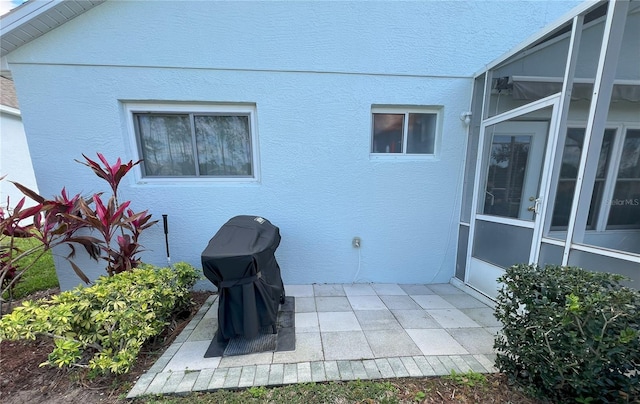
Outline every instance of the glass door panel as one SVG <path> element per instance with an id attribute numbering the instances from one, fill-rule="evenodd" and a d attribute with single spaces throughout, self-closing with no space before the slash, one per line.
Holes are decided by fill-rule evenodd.
<path id="1" fill-rule="evenodd" d="M 527 121 L 506 121 L 486 128 L 487 138 L 489 142 L 486 172 L 484 199 L 479 210 L 482 214 L 529 221 L 533 220 L 540 179 L 540 172 L 548 128 L 547 122 Z"/>
<path id="2" fill-rule="evenodd" d="M 478 184 L 475 199 L 477 208 L 472 218 L 472 229 L 470 233 L 470 252 L 466 282 L 490 297 L 495 297 L 499 286 L 497 280 L 510 265 L 533 262 L 537 258 L 541 232 L 542 217 L 545 211 L 543 197 L 546 193 L 551 169 L 545 163 L 545 156 L 553 154 L 554 144 L 547 141 L 556 118 L 557 97 L 551 97 L 494 118 L 483 125 L 480 135 L 481 142 L 476 180 Z"/>

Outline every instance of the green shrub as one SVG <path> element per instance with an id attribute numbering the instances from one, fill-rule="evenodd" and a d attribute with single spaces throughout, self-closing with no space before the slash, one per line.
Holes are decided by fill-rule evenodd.
<path id="1" fill-rule="evenodd" d="M 6 302 L 12 299 L 20 299 L 34 292 L 54 288 L 59 286 L 58 280 L 51 251 L 46 251 L 41 256 L 39 249 L 32 254 L 26 256 L 16 265 L 19 270 L 27 268 L 21 278 L 9 291 L 5 291 L 2 296 Z M 22 251 L 33 250 L 42 245 L 36 238 L 22 238 L 14 240 L 15 245 Z"/>
<path id="2" fill-rule="evenodd" d="M 54 337 L 55 347 L 44 364 L 59 366 L 85 366 L 101 373 L 127 373 L 134 362 L 144 342 L 162 331 L 175 310 L 185 307 L 189 302 L 189 291 L 199 276 L 194 267 L 184 263 L 176 263 L 173 268 L 157 268 L 146 265 L 132 272 L 123 272 L 111 277 L 100 277 L 92 287 L 81 287 L 62 293 L 47 300 L 25 302 L 0 320 L 0 340 L 34 339 L 40 335 Z"/>
<path id="3" fill-rule="evenodd" d="M 579 401 L 584 402 L 626 402 L 640 398 L 640 292 L 621 286 L 620 282 L 624 277 L 607 273 L 591 272 L 573 267 L 548 266 L 543 268 L 525 265 L 511 266 L 499 280 L 506 285 L 498 294 L 495 316 L 505 326 L 496 339 L 495 346 L 498 352 L 496 364 L 499 369 L 534 392 L 557 402 Z"/>

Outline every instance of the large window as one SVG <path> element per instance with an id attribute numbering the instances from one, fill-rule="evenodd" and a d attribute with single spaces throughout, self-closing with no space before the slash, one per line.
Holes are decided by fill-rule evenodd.
<path id="1" fill-rule="evenodd" d="M 596 175 L 587 224 L 587 230 L 640 229 L 640 129 L 628 129 L 624 130 L 606 129 L 598 163 Z M 567 133 L 553 214 L 551 230 L 565 230 L 568 223 L 580 158 L 583 150 L 584 128 L 570 128 Z M 616 175 L 610 175 L 608 170 L 612 170 Z"/>
<path id="2" fill-rule="evenodd" d="M 640 229 L 640 129 L 627 129 L 620 156 L 618 172 L 612 198 L 610 202 L 610 209 L 607 224 L 607 229 L 624 228 L 629 228 Z"/>
<path id="3" fill-rule="evenodd" d="M 184 178 L 193 177 L 253 179 L 256 171 L 254 107 L 240 106 L 214 106 L 210 107 L 179 105 L 173 106 L 161 105 L 157 106 L 129 105 L 135 133 L 137 149 L 142 159 L 142 176 L 146 178 Z"/>
<path id="4" fill-rule="evenodd" d="M 552 221 L 552 230 L 563 230 L 567 228 L 575 188 L 578 169 L 583 148 L 585 128 L 568 128 L 562 159 L 562 162 L 558 184 L 557 192 Z M 603 143 L 600 154 L 587 224 L 587 229 L 594 229 L 596 216 L 600 208 L 603 195 L 607 169 L 610 159 L 610 154 L 616 129 L 607 129 L 605 131 Z"/>
<path id="5" fill-rule="evenodd" d="M 372 108 L 372 134 L 371 153 L 379 154 L 435 155 L 436 143 L 438 130 L 439 110 L 435 109 L 410 108 Z"/>

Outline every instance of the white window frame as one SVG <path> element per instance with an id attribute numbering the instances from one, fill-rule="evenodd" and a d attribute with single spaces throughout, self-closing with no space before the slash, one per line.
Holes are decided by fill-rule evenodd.
<path id="1" fill-rule="evenodd" d="M 143 158 L 135 125 L 135 119 L 134 114 L 143 113 L 207 114 L 236 114 L 249 116 L 250 134 L 252 157 L 252 176 L 243 177 L 239 176 L 234 177 L 212 176 L 183 176 L 165 177 L 143 176 L 142 163 L 136 166 L 133 171 L 136 183 L 141 184 L 160 184 L 217 183 L 229 184 L 238 183 L 256 183 L 260 181 L 260 163 L 258 149 L 258 137 L 257 110 L 255 104 L 227 103 L 199 103 L 163 102 L 124 102 L 123 104 L 131 153 L 135 162 Z"/>
<path id="2" fill-rule="evenodd" d="M 584 230 L 588 233 L 600 233 L 605 232 L 610 233 L 633 232 L 638 232 L 637 228 L 611 228 L 607 229 L 607 224 L 611 207 L 610 202 L 612 200 L 615 189 L 625 139 L 629 130 L 640 130 L 640 125 L 633 122 L 623 122 L 616 121 L 605 124 L 605 130 L 615 130 L 605 177 L 601 203 L 595 215 L 595 221 L 593 228 Z M 567 123 L 567 129 L 571 128 L 578 129 L 586 129 L 586 123 L 582 121 L 571 121 Z M 550 229 L 547 233 L 550 238 L 558 235 L 566 233 L 567 229 Z M 559 180 L 559 172 L 554 178 L 554 186 L 557 188 Z"/>
<path id="3" fill-rule="evenodd" d="M 413 106 L 391 105 L 372 105 L 370 114 L 371 124 L 369 139 L 369 151 L 371 159 L 379 160 L 415 160 L 436 160 L 439 155 L 443 120 L 443 106 Z M 379 153 L 373 152 L 374 130 L 374 114 L 404 114 L 402 153 Z M 409 114 L 432 114 L 436 116 L 436 121 L 434 137 L 433 154 L 411 153 L 407 153 L 408 131 Z"/>

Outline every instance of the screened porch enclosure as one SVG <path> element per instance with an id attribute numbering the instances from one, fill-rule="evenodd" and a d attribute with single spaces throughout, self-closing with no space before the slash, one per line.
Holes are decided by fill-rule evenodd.
<path id="1" fill-rule="evenodd" d="M 605 1 L 587 4 L 576 10 L 572 17 L 550 28 L 513 52 L 491 64 L 475 78 L 466 162 L 456 270 L 456 278 L 490 297 L 495 297 L 499 286 L 496 280 L 508 266 L 519 263 L 573 265 L 592 270 L 619 273 L 631 278 L 630 286 L 640 288 L 640 64 L 640 1 Z"/>

